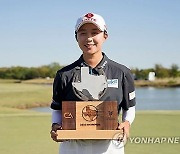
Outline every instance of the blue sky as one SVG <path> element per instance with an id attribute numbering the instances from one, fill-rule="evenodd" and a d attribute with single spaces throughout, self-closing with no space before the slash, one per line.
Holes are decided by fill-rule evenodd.
<path id="1" fill-rule="evenodd" d="M 180 0 L 93 0 L 89 1 L 85 0 L 77 0 L 73 1 L 63 0 L 0 0 L 0 67 L 21 66 L 28 66 L 28 67 L 45 65 L 53 62 L 57 62 L 63 65 L 69 64 L 77 59 L 81 54 L 81 52 L 74 37 L 74 27 L 78 17 L 85 13 L 92 12 L 97 13 L 103 16 L 107 24 L 109 36 L 103 47 L 104 52 L 112 59 L 129 67 L 147 68 L 154 67 L 155 64 L 161 64 L 166 67 L 169 67 L 173 64 L 178 64 L 180 68 Z"/>

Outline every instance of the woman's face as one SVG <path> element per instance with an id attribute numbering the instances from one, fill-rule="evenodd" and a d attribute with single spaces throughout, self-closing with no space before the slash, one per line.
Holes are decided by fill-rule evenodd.
<path id="1" fill-rule="evenodd" d="M 80 27 L 79 31 L 77 33 L 77 38 L 78 44 L 80 48 L 83 52 L 83 54 L 88 55 L 92 55 L 98 52 L 102 52 L 102 45 L 106 39 L 107 37 L 108 36 L 103 33 L 105 32 L 100 31 L 94 24 L 88 23 Z"/>

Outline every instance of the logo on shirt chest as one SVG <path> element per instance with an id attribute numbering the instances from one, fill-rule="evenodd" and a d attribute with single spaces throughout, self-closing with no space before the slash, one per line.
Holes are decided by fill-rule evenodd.
<path id="1" fill-rule="evenodd" d="M 118 79 L 107 79 L 108 87 L 117 88 L 118 88 Z"/>

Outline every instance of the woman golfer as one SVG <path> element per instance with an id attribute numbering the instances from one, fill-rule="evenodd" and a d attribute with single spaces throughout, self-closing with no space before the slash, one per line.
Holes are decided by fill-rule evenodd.
<path id="1" fill-rule="evenodd" d="M 57 140 L 57 135 L 56 131 L 61 128 L 61 119 L 62 101 L 74 101 L 93 100 L 95 99 L 101 101 L 112 101 L 116 100 L 118 103 L 118 107 L 117 105 L 119 115 L 122 114 L 122 121 L 119 121 L 118 129 L 122 129 L 125 135 L 125 139 L 129 137 L 130 126 L 133 121 L 135 117 L 135 91 L 133 79 L 132 75 L 129 69 L 123 65 L 117 63 L 109 59 L 103 51 L 102 53 L 102 48 L 104 43 L 108 37 L 108 33 L 106 25 L 104 19 L 100 15 L 92 13 L 88 13 L 78 18 L 75 28 L 75 35 L 77 42 L 79 46 L 82 51 L 82 54 L 78 60 L 67 66 L 58 71 L 54 80 L 53 87 L 53 100 L 51 104 L 51 108 L 53 109 L 52 116 L 52 123 L 51 138 L 57 142 L 61 141 L 59 152 L 61 154 L 124 154 L 124 150 L 123 141 L 119 144 L 114 143 L 114 140 Z M 80 72 L 82 67 L 88 67 L 90 74 L 95 76 L 102 75 L 106 76 L 107 82 L 107 87 L 96 96 L 87 91 L 80 91 L 73 83 L 78 80 L 85 77 L 83 77 Z M 90 81 L 92 85 L 94 83 Z"/>

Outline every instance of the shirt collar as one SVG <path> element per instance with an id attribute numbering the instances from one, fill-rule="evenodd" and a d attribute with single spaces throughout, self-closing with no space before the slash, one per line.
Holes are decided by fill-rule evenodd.
<path id="1" fill-rule="evenodd" d="M 108 58 L 105 54 L 106 53 L 102 53 L 103 57 L 101 61 L 99 63 L 95 68 L 95 69 L 98 68 L 103 68 L 103 69 L 107 66 Z M 84 61 L 83 56 L 83 55 L 81 55 L 78 61 L 80 67 L 91 67 Z"/>

